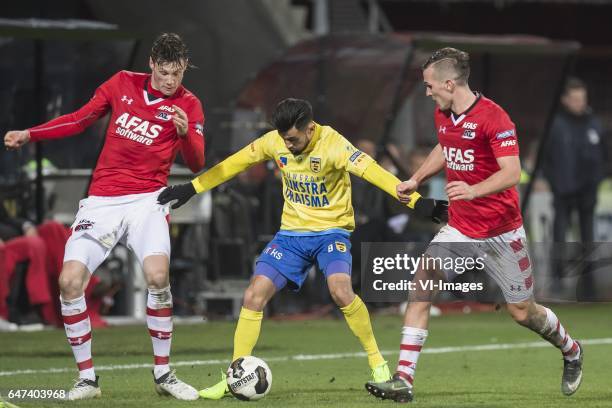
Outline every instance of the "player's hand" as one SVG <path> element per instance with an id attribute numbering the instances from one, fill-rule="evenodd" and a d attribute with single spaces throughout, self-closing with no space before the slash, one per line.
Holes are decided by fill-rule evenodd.
<path id="1" fill-rule="evenodd" d="M 476 193 L 473 187 L 462 181 L 454 181 L 447 184 L 446 188 L 446 192 L 448 196 L 450 201 L 460 200 L 464 200 L 468 201 L 476 198 Z"/>
<path id="2" fill-rule="evenodd" d="M 418 186 L 417 182 L 411 179 L 402 182 L 396 186 L 396 190 L 398 197 L 399 201 L 407 205 L 411 200 L 410 195 L 417 190 Z"/>
<path id="3" fill-rule="evenodd" d="M 185 111 L 176 105 L 172 105 L 172 107 L 175 111 L 175 114 L 172 116 L 172 120 L 175 126 L 177 133 L 180 137 L 184 137 L 187 133 L 188 127 L 188 117 Z"/>
<path id="4" fill-rule="evenodd" d="M 419 198 L 415 204 L 414 210 L 416 214 L 424 218 L 430 219 L 435 223 L 439 224 L 448 221 L 448 201 L 444 200 L 437 200 L 429 198 Z"/>
<path id="5" fill-rule="evenodd" d="M 159 204 L 163 205 L 175 200 L 177 201 L 171 206 L 172 209 L 176 209 L 180 207 L 186 203 L 192 196 L 196 194 L 195 188 L 191 182 L 188 183 L 170 186 L 163 190 L 159 195 L 157 200 Z"/>
<path id="6" fill-rule="evenodd" d="M 4 138 L 4 142 L 5 146 L 8 150 L 12 150 L 17 149 L 29 142 L 30 138 L 30 134 L 29 130 L 12 130 L 14 131 L 9 131 L 5 134 Z"/>

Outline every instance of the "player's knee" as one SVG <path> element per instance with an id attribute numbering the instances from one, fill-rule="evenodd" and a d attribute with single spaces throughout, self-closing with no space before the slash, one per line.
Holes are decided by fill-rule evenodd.
<path id="1" fill-rule="evenodd" d="M 159 267 L 155 268 L 149 268 L 146 272 L 146 277 L 147 283 L 149 288 L 159 289 L 163 289 L 169 285 L 169 274 L 167 269 L 163 267 Z"/>
<path id="2" fill-rule="evenodd" d="M 243 306 L 248 309 L 254 311 L 263 311 L 267 301 L 266 295 L 262 291 L 251 285 L 246 290 L 244 294 Z"/>
<path id="3" fill-rule="evenodd" d="M 330 293 L 335 303 L 340 307 L 344 307 L 350 304 L 354 300 L 355 295 L 350 284 L 344 284 L 342 285 L 335 285 L 330 288 Z"/>
<path id="4" fill-rule="evenodd" d="M 517 303 L 513 304 L 508 304 L 507 308 L 514 321 L 523 326 L 529 326 L 530 320 L 529 309 L 528 304 L 524 303 Z"/>
<path id="5" fill-rule="evenodd" d="M 163 289 L 169 285 L 169 278 L 167 273 L 163 271 L 159 271 L 152 274 L 148 277 L 148 287 L 156 289 Z"/>
<path id="6" fill-rule="evenodd" d="M 74 299 L 79 297 L 83 295 L 86 283 L 87 283 L 82 274 L 77 271 L 71 270 L 63 270 L 59 278 L 58 282 L 61 295 L 65 299 Z"/>
<path id="7" fill-rule="evenodd" d="M 151 255 L 144 258 L 143 263 L 143 268 L 148 287 L 154 289 L 161 289 L 166 288 L 169 284 L 169 258 L 165 255 Z"/>

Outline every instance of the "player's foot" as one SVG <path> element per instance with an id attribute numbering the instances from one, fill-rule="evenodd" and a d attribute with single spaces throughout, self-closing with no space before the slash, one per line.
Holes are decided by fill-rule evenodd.
<path id="1" fill-rule="evenodd" d="M 176 377 L 175 370 L 171 370 L 157 379 L 154 378 L 156 392 L 160 395 L 169 395 L 180 400 L 198 400 L 198 391 L 193 387 L 180 380 Z"/>
<path id="2" fill-rule="evenodd" d="M 218 400 L 223 398 L 227 396 L 231 396 L 231 394 L 228 387 L 227 382 L 226 374 L 221 370 L 221 381 L 214 385 L 210 387 L 203 389 L 199 391 L 199 396 L 205 399 Z"/>
<path id="3" fill-rule="evenodd" d="M 412 387 L 408 382 L 403 379 L 396 373 L 391 379 L 383 382 L 375 382 L 371 381 L 365 384 L 365 387 L 370 394 L 382 399 L 390 399 L 396 402 L 411 402 L 413 398 Z"/>
<path id="4" fill-rule="evenodd" d="M 564 359 L 564 366 L 562 378 L 561 389 L 563 393 L 567 396 L 574 394 L 580 386 L 582 379 L 582 370 L 584 351 L 580 343 L 576 341 L 578 345 L 579 351 L 579 355 L 578 359 L 570 361 Z"/>
<path id="5" fill-rule="evenodd" d="M 69 390 L 67 399 L 71 401 L 76 400 L 82 400 L 86 399 L 99 398 L 101 395 L 101 391 L 98 382 L 99 376 L 96 376 L 95 380 L 80 378 L 76 381 L 72 389 Z"/>
<path id="6" fill-rule="evenodd" d="M 372 377 L 372 381 L 376 383 L 384 382 L 392 378 L 386 361 L 385 361 L 373 369 L 371 373 Z"/>

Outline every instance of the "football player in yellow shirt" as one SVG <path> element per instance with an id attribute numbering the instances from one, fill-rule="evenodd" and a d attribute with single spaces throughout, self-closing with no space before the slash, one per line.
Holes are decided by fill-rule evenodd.
<path id="1" fill-rule="evenodd" d="M 366 351 L 373 378 L 378 382 L 390 379 L 389 369 L 377 346 L 366 305 L 352 290 L 351 275 L 350 233 L 355 229 L 354 214 L 351 202 L 351 185 L 349 173 L 359 176 L 397 198 L 396 187 L 401 181 L 382 168 L 368 155 L 358 150 L 333 128 L 314 123 L 311 105 L 306 100 L 286 99 L 278 104 L 273 114 L 272 122 L 276 129 L 269 132 L 188 183 L 169 187 L 159 195 L 158 202 L 163 205 L 177 199 L 172 208 L 178 208 L 194 195 L 209 190 L 230 179 L 254 164 L 267 160 L 274 160 L 282 173 L 284 202 L 281 229 L 263 251 L 257 261 L 253 277 L 246 291 L 234 338 L 233 361 L 244 356 L 251 355 L 259 336 L 264 307 L 277 291 L 287 286 L 299 291 L 311 266 L 316 262 L 326 278 L 330 294 L 343 313 L 350 328 Z M 415 192 L 407 206 L 437 222 L 446 217 L 447 202 L 423 198 Z M 229 393 L 224 379 L 216 385 L 200 391 L 201 398 L 218 399 Z"/>

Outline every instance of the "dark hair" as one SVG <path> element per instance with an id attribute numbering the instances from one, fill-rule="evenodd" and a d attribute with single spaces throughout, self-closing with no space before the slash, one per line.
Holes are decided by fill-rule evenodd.
<path id="1" fill-rule="evenodd" d="M 587 88 L 585 82 L 578 78 L 574 77 L 568 77 L 564 85 L 563 94 L 564 95 L 568 94 L 570 91 L 579 89 L 586 90 L 587 90 Z"/>
<path id="2" fill-rule="evenodd" d="M 287 98 L 278 103 L 272 115 L 272 125 L 277 129 L 279 133 L 284 133 L 294 127 L 299 130 L 304 130 L 313 119 L 313 115 L 312 108 L 309 102 L 305 100 L 291 98 Z"/>
<path id="3" fill-rule="evenodd" d="M 157 64 L 171 63 L 186 67 L 192 67 L 189 63 L 189 51 L 186 45 L 180 36 L 175 33 L 162 33 L 153 43 L 150 54 L 152 61 Z"/>
<path id="4" fill-rule="evenodd" d="M 468 81 L 470 73 L 470 68 L 469 53 L 450 47 L 446 47 L 438 50 L 433 53 L 422 66 L 422 71 L 433 65 L 439 63 L 447 66 L 444 68 L 449 68 L 455 71 L 456 77 L 453 79 L 464 84 Z"/>

